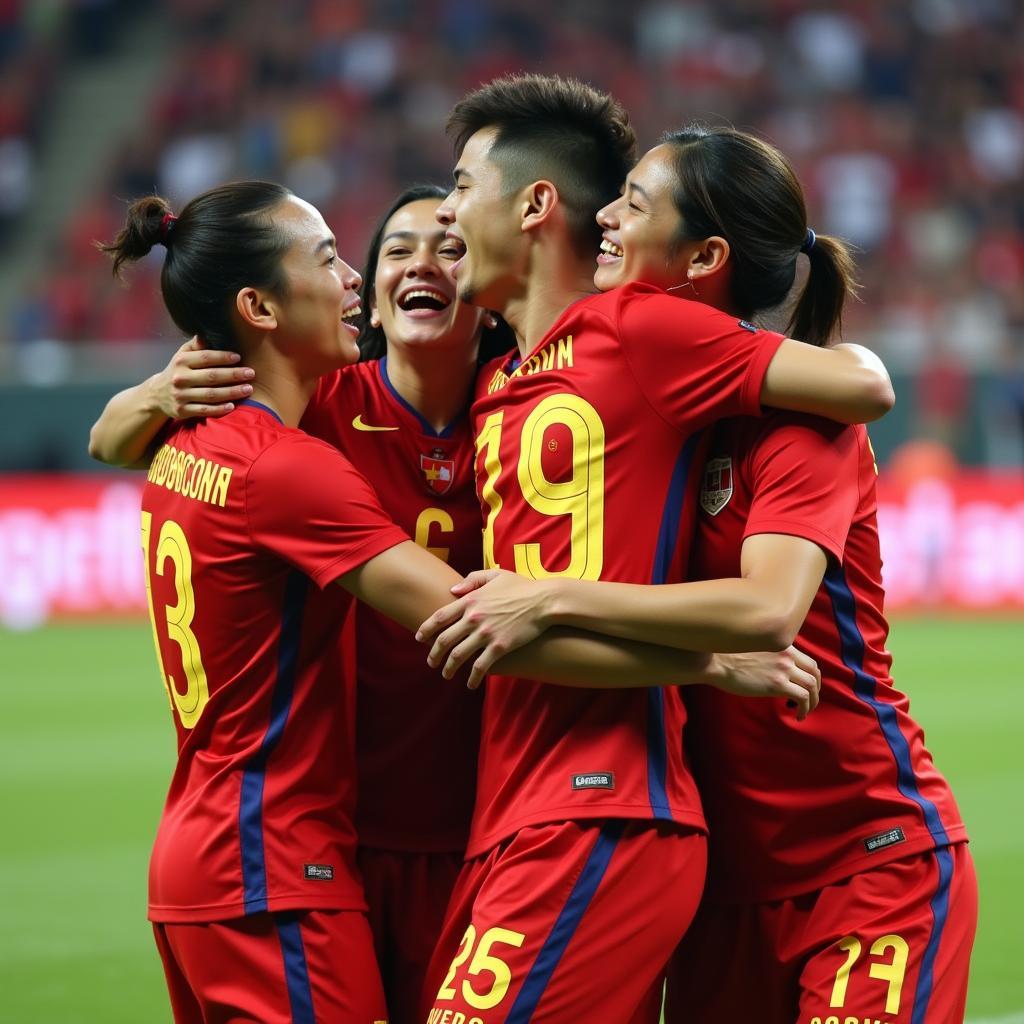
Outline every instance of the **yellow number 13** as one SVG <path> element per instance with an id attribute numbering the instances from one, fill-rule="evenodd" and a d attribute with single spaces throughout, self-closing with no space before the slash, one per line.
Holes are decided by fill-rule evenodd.
<path id="1" fill-rule="evenodd" d="M 179 646 L 186 680 L 185 693 L 179 692 L 173 676 L 168 674 L 164 665 L 152 592 L 149 556 L 153 513 L 142 511 L 142 545 L 144 556 L 146 588 L 157 658 L 172 707 L 176 707 L 182 726 L 187 729 L 194 728 L 209 699 L 207 678 L 197 639 L 191 628 L 195 613 L 195 596 L 192 584 L 192 556 L 185 536 L 179 524 L 170 519 L 161 526 L 156 555 L 156 571 L 159 576 L 165 576 L 166 561 L 170 560 L 174 565 L 177 602 L 173 607 L 165 605 L 165 621 L 167 636 Z"/>
<path id="2" fill-rule="evenodd" d="M 537 579 L 555 576 L 592 580 L 600 579 L 603 561 L 605 431 L 601 419 L 594 407 L 577 395 L 559 394 L 546 397 L 530 413 L 522 428 L 517 474 L 523 497 L 530 506 L 545 516 L 569 516 L 570 552 L 568 563 L 564 569 L 552 570 L 544 566 L 539 543 L 534 541 L 514 544 L 515 572 Z M 494 525 L 503 504 L 496 487 L 501 468 L 499 450 L 504 410 L 488 416 L 477 438 L 477 452 L 483 452 L 486 478 L 480 493 L 490 509 L 484 530 L 484 560 L 487 567 L 497 566 L 494 550 Z M 563 426 L 570 432 L 572 447 L 572 472 L 568 480 L 554 482 L 545 475 L 542 461 L 545 433 L 552 426 Z"/>

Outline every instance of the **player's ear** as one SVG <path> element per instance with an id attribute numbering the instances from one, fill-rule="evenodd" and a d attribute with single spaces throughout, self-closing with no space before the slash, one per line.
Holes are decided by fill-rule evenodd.
<path id="1" fill-rule="evenodd" d="M 270 296 L 252 287 L 241 288 L 236 297 L 236 311 L 244 324 L 262 331 L 274 330 L 278 325 L 276 305 Z"/>
<path id="2" fill-rule="evenodd" d="M 545 180 L 540 180 L 533 183 L 524 190 L 520 211 L 521 215 L 521 230 L 525 232 L 535 229 L 549 220 L 559 204 L 559 197 L 557 189 L 552 182 Z"/>
<path id="3" fill-rule="evenodd" d="M 724 237 L 714 235 L 706 238 L 694 245 L 690 253 L 685 270 L 689 278 L 707 277 L 716 274 L 726 266 L 731 251 L 729 243 Z"/>

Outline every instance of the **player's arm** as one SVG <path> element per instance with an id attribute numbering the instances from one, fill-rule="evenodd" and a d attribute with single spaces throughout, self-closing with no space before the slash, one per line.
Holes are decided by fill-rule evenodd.
<path id="1" fill-rule="evenodd" d="M 589 688 L 625 688 L 706 683 L 743 695 L 787 697 L 797 704 L 801 718 L 816 705 L 820 680 L 813 660 L 795 651 L 754 660 L 702 654 L 670 647 L 611 638 L 572 629 L 555 628 L 520 645 L 520 640 L 490 643 L 474 662 L 469 686 L 478 686 L 484 674 L 492 671 L 556 684 Z M 463 579 L 449 567 L 411 541 L 390 548 L 340 577 L 337 582 L 359 599 L 413 631 L 426 618 L 449 601 L 451 588 Z"/>
<path id="2" fill-rule="evenodd" d="M 168 420 L 223 416 L 234 408 L 234 403 L 250 395 L 253 370 L 237 365 L 241 357 L 230 351 L 204 349 L 194 337 L 178 350 L 165 368 L 142 383 L 124 390 L 113 396 L 90 431 L 89 452 L 91 457 L 107 464 L 128 468 L 145 468 L 149 464 L 153 442 Z"/>
<path id="3" fill-rule="evenodd" d="M 887 413 L 895 403 L 893 387 L 884 365 L 877 355 L 862 346 L 847 343 L 824 349 L 787 338 L 779 346 L 769 364 L 761 385 L 760 396 L 762 405 L 823 416 L 834 421 L 851 424 L 872 422 Z"/>
<path id="4" fill-rule="evenodd" d="M 741 550 L 741 577 L 680 584 L 642 585 L 560 579 L 530 580 L 510 572 L 488 570 L 472 574 L 453 591 L 462 595 L 425 621 L 416 634 L 422 642 L 434 641 L 428 660 L 435 665 L 448 661 L 445 674 L 454 674 L 467 658 L 490 644 L 510 645 L 559 625 L 632 641 L 695 650 L 728 652 L 781 651 L 792 645 L 824 575 L 827 557 L 820 547 L 805 539 L 776 533 L 748 537 Z"/>

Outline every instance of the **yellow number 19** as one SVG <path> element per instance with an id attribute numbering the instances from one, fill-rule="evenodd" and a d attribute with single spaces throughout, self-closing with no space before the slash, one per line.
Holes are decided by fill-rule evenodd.
<path id="1" fill-rule="evenodd" d="M 537 579 L 556 576 L 588 580 L 599 580 L 603 566 L 605 430 L 595 408 L 577 395 L 559 394 L 546 397 L 530 413 L 522 428 L 517 474 L 523 497 L 530 506 L 545 516 L 569 516 L 570 554 L 566 568 L 551 570 L 543 564 L 540 543 L 533 541 L 514 544 L 515 572 Z M 487 567 L 497 566 L 494 551 L 494 525 L 502 506 L 502 499 L 495 486 L 501 471 L 499 450 L 504 412 L 497 412 L 487 418 L 477 438 L 477 452 L 483 451 L 486 477 L 480 493 L 489 510 L 484 530 L 484 560 Z M 545 475 L 542 461 L 545 433 L 552 425 L 568 428 L 572 445 L 572 471 L 569 480 L 552 481 Z"/>
<path id="2" fill-rule="evenodd" d="M 173 607 L 165 605 L 165 623 L 168 637 L 179 646 L 187 685 L 184 693 L 179 692 L 173 677 L 167 673 L 163 660 L 153 599 L 149 558 L 153 513 L 142 511 L 142 544 L 144 556 L 146 588 L 157 659 L 172 706 L 176 708 L 183 727 L 190 730 L 197 723 L 209 699 L 207 678 L 197 639 L 191 627 L 195 614 L 195 596 L 192 584 L 192 558 L 189 546 L 180 525 L 172 520 L 165 521 L 160 531 L 156 555 L 156 571 L 159 576 L 165 576 L 166 561 L 170 560 L 174 565 L 177 602 Z"/>

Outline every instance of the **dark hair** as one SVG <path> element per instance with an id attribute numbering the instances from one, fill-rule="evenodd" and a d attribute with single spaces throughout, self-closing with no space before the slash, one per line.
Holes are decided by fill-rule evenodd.
<path id="1" fill-rule="evenodd" d="M 803 250 L 808 229 L 803 190 L 791 165 L 779 150 L 752 135 L 729 127 L 708 127 L 696 124 L 665 134 L 661 141 L 675 150 L 677 181 L 674 199 L 682 221 L 676 245 L 718 234 L 729 242 L 733 266 L 730 281 L 732 300 L 738 313 L 746 318 L 783 303 L 795 280 L 797 255 Z M 846 296 L 856 296 L 858 287 L 850 248 L 840 239 L 819 234 L 807 254 L 811 265 L 806 283 L 785 329 L 796 338 L 814 344 L 825 344 L 840 326 Z"/>
<path id="2" fill-rule="evenodd" d="M 363 322 L 357 341 L 363 361 L 381 358 L 386 355 L 387 343 L 383 328 L 370 324 L 370 309 L 375 300 L 375 279 L 385 227 L 392 216 L 405 206 L 417 201 L 429 199 L 437 200 L 438 206 L 448 193 L 442 186 L 431 184 L 414 184 L 399 194 L 382 216 L 371 239 L 363 272 L 360 293 Z M 516 345 L 514 333 L 504 320 L 495 314 L 498 320 L 496 327 L 483 330 L 477 360 L 482 363 L 507 352 Z"/>
<path id="3" fill-rule="evenodd" d="M 616 196 L 636 158 L 636 139 L 626 111 L 613 97 L 575 79 L 529 74 L 500 77 L 464 97 L 452 110 L 446 126 L 459 156 L 471 136 L 483 129 L 495 126 L 497 134 L 488 156 L 501 167 L 505 189 L 511 193 L 538 179 L 550 180 L 558 190 L 571 229 L 574 246 L 581 257 L 592 254 L 600 245 L 601 229 L 594 220 L 598 211 Z"/>
<path id="4" fill-rule="evenodd" d="M 280 184 L 246 180 L 220 186 L 191 199 L 175 220 L 168 221 L 171 211 L 167 200 L 153 194 L 130 203 L 125 226 L 113 242 L 98 247 L 113 257 L 113 275 L 120 276 L 124 264 L 141 260 L 157 243 L 167 246 L 161 276 L 162 297 L 174 322 L 187 336 L 197 335 L 211 348 L 238 350 L 231 314 L 238 291 L 245 287 L 265 288 L 282 296 L 287 288 L 280 262 L 292 240 L 271 221 L 270 211 L 293 193 Z"/>

